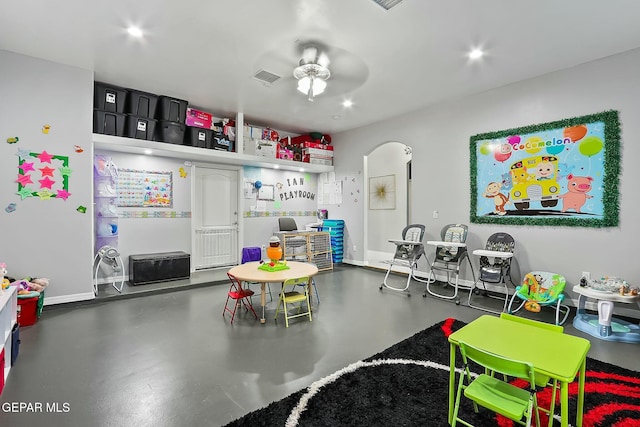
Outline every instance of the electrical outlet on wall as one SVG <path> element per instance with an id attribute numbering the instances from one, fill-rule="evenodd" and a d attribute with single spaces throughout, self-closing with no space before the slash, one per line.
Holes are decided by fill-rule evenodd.
<path id="1" fill-rule="evenodd" d="M 357 252 L 357 246 L 355 245 L 353 245 L 353 251 L 356 252 Z"/>

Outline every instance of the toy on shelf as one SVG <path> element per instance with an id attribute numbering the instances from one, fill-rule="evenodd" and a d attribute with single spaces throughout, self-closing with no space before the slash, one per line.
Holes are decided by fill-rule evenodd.
<path id="1" fill-rule="evenodd" d="M 9 285 L 9 280 L 4 277 L 8 272 L 6 268 L 6 264 L 4 263 L 0 263 L 0 293 L 2 293 Z"/>
<path id="2" fill-rule="evenodd" d="M 272 236 L 270 239 L 269 246 L 266 251 L 267 255 L 271 261 L 268 263 L 261 264 L 258 268 L 262 270 L 269 271 L 278 271 L 285 270 L 291 268 L 286 264 L 286 260 L 281 261 L 283 254 L 282 248 L 280 244 L 280 239 L 276 236 Z"/>

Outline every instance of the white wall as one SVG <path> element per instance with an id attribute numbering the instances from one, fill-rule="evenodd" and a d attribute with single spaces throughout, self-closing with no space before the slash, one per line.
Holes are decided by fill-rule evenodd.
<path id="1" fill-rule="evenodd" d="M 275 185 L 275 201 L 265 201 L 265 212 L 252 212 L 252 207 L 257 207 L 258 203 L 257 193 L 253 193 L 247 198 L 242 199 L 244 246 L 259 246 L 266 245 L 271 235 L 278 230 L 278 217 L 283 216 L 294 217 L 299 230 L 304 230 L 306 225 L 318 221 L 315 212 L 317 208 L 318 175 L 301 172 L 284 171 L 269 169 L 245 167 L 243 171 L 245 181 L 254 182 L 258 180 L 264 185 Z"/>
<path id="2" fill-rule="evenodd" d="M 120 169 L 144 170 L 162 172 L 172 172 L 173 192 L 173 208 L 144 208 L 122 207 L 118 208 L 118 243 L 117 247 L 126 265 L 128 265 L 128 255 L 135 254 L 180 251 L 191 253 L 191 220 L 187 217 L 145 218 L 123 215 L 124 211 L 130 213 L 143 212 L 186 212 L 191 213 L 191 177 L 189 172 L 183 179 L 180 174 L 181 167 L 190 172 L 190 168 L 181 161 L 169 158 L 120 153 L 101 150 L 97 150 L 95 154 L 100 154 L 111 158 L 115 165 Z M 128 275 L 128 266 L 126 272 Z"/>
<path id="3" fill-rule="evenodd" d="M 467 241 L 471 249 L 483 247 L 488 236 L 497 231 L 506 231 L 516 238 L 516 273 L 518 277 L 532 269 L 553 271 L 566 275 L 569 289 L 578 282 L 581 272 L 590 271 L 592 276 L 613 275 L 621 276 L 633 284 L 640 284 L 640 271 L 634 261 L 627 261 L 636 252 L 640 227 L 636 211 L 639 206 L 636 187 L 640 174 L 635 164 L 640 157 L 640 145 L 637 141 L 640 130 L 640 77 L 637 71 L 640 67 L 640 49 L 569 69 L 419 111 L 359 129 L 333 136 L 336 153 L 336 174 L 338 178 L 357 174 L 362 167 L 362 156 L 382 142 L 389 140 L 399 141 L 413 147 L 413 220 L 427 226 L 426 240 L 437 238 L 444 224 L 456 222 L 469 223 L 469 140 L 472 135 L 590 114 L 612 109 L 619 110 L 622 132 L 620 195 L 620 227 L 598 229 L 590 228 L 505 226 L 470 224 L 470 235 Z M 364 239 L 362 225 L 363 211 L 344 206 L 335 209 L 335 214 L 347 220 L 349 239 L 360 248 Z M 364 261 L 363 253 L 359 250 L 347 254 L 356 264 Z M 439 210 L 439 219 L 433 219 L 431 213 Z M 463 272 L 463 277 L 471 279 L 469 272 Z"/>
<path id="4" fill-rule="evenodd" d="M 92 298 L 91 268 L 93 256 L 92 239 L 92 144 L 91 140 L 92 124 L 93 72 L 79 69 L 0 50 L 0 196 L 0 233 L 3 243 L 0 247 L 0 262 L 5 262 L 10 276 L 17 278 L 28 276 L 50 278 L 50 285 L 46 292 L 45 304 Z M 68 181 L 68 190 L 71 194 L 66 201 L 58 198 L 43 201 L 38 197 L 21 198 L 16 192 L 18 188 L 18 150 L 68 156 L 71 170 Z M 39 192 L 42 176 L 38 168 L 47 167 L 58 168 L 61 163 L 54 161 L 49 165 L 32 157 L 36 170 L 30 173 L 33 183 L 27 187 Z M 8 213 L 5 209 L 11 202 L 16 204 L 15 212 Z M 6 142 L 8 137 L 18 137 L 19 141 L 13 145 Z M 48 134 L 41 132 L 44 124 L 52 126 Z M 57 169 L 51 179 L 59 181 L 60 175 Z M 88 208 L 84 214 L 76 210 L 80 205 Z M 58 181 L 51 189 L 60 189 Z M 82 148 L 82 152 L 76 152 L 75 145 Z"/>

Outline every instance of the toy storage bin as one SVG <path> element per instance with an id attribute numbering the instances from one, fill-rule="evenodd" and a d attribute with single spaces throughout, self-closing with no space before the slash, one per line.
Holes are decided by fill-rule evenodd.
<path id="1" fill-rule="evenodd" d="M 100 110 L 94 110 L 93 123 L 93 132 L 95 133 L 118 136 L 124 136 L 126 115 L 122 113 L 112 112 Z"/>
<path id="2" fill-rule="evenodd" d="M 35 324 L 37 320 L 37 308 L 39 296 L 24 298 L 18 298 L 17 300 L 18 304 L 17 317 L 18 324 L 21 326 L 29 326 Z"/>
<path id="3" fill-rule="evenodd" d="M 132 285 L 137 285 L 158 282 L 182 279 L 188 279 L 190 276 L 190 254 L 180 251 L 159 253 L 129 255 L 129 280 Z"/>
<path id="4" fill-rule="evenodd" d="M 185 128 L 186 126 L 182 123 L 170 121 L 163 120 L 159 120 L 159 121 L 156 127 L 157 129 L 155 138 L 157 141 L 175 144 L 183 144 L 184 140 Z"/>
<path id="5" fill-rule="evenodd" d="M 157 109 L 158 95 L 150 93 L 129 89 L 129 93 L 126 104 L 126 112 L 136 116 L 151 118 L 155 118 Z"/>
<path id="6" fill-rule="evenodd" d="M 194 147 L 207 148 L 212 148 L 212 139 L 213 131 L 209 129 L 187 126 L 186 129 L 187 134 L 185 138 L 185 145 L 189 145 Z"/>
<path id="7" fill-rule="evenodd" d="M 225 135 L 221 134 L 214 134 L 212 139 L 212 143 L 211 148 L 216 150 L 227 151 L 234 151 L 233 142 L 230 141 Z"/>
<path id="8" fill-rule="evenodd" d="M 125 101 L 128 93 L 127 89 L 101 82 L 94 82 L 94 108 L 99 110 L 111 112 L 124 113 Z"/>
<path id="9" fill-rule="evenodd" d="M 132 138 L 147 140 L 152 140 L 155 133 L 156 120 L 151 118 L 131 114 L 127 114 L 125 136 Z"/>
<path id="10" fill-rule="evenodd" d="M 186 120 L 186 112 L 188 103 L 187 101 L 165 96 L 160 96 L 158 100 L 158 107 L 157 118 L 161 120 L 176 122 L 184 124 Z"/>

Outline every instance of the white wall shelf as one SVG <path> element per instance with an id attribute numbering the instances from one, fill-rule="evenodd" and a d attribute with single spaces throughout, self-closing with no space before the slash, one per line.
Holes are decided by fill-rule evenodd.
<path id="1" fill-rule="evenodd" d="M 304 172 L 315 173 L 333 172 L 334 167 L 330 166 L 297 162 L 289 160 L 274 159 L 251 155 L 174 144 L 99 134 L 93 133 L 94 148 L 104 150 L 136 154 L 146 154 L 144 150 L 151 150 L 151 155 L 193 161 L 244 166 L 252 166 L 266 168 L 272 168 L 276 165 L 283 170 L 300 171 L 301 167 Z"/>
<path id="2" fill-rule="evenodd" d="M 17 322 L 17 286 L 12 286 L 0 293 L 0 352 L 4 351 L 4 369 L 2 369 L 4 378 L 3 384 L 5 384 L 11 368 L 12 348 L 12 331 L 14 326 Z M 0 387 L 0 393 L 2 391 Z"/>

